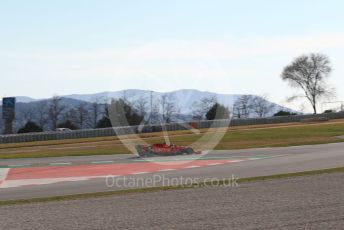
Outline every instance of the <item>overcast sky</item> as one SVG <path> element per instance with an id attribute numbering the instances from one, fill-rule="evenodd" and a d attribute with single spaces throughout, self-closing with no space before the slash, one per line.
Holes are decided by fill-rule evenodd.
<path id="1" fill-rule="evenodd" d="M 266 0 L 237 1 L 221 0 L 204 1 L 196 0 L 153 1 L 77 0 L 42 1 L 32 0 L 0 0 L 0 96 L 12 96 L 23 95 L 36 98 L 49 97 L 55 94 L 92 93 L 125 89 L 146 89 L 160 91 L 170 91 L 178 89 L 196 89 L 230 94 L 234 93 L 267 95 L 273 101 L 287 106 L 285 99 L 297 92 L 281 81 L 280 76 L 283 67 L 291 62 L 295 57 L 312 52 L 320 52 L 329 56 L 333 67 L 333 71 L 330 81 L 337 90 L 337 100 L 344 100 L 344 0 L 290 0 L 286 1 Z M 289 105 L 298 110 L 302 102 Z"/>

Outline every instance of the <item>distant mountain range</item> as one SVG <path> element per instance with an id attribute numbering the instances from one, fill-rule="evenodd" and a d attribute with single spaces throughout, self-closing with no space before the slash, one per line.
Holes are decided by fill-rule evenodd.
<path id="1" fill-rule="evenodd" d="M 139 100 L 145 100 L 149 102 L 152 94 L 153 100 L 158 100 L 164 95 L 170 96 L 174 98 L 181 114 L 185 114 L 188 115 L 192 113 L 194 105 L 201 100 L 205 98 L 215 97 L 219 103 L 229 108 L 232 108 L 235 101 L 242 95 L 238 94 L 222 94 L 210 92 L 191 89 L 185 89 L 169 92 L 164 93 L 145 90 L 129 89 L 125 90 L 110 92 L 104 92 L 92 94 L 83 94 L 61 95 L 61 97 L 66 98 L 77 100 L 73 104 L 78 104 L 77 101 L 84 102 L 101 102 L 103 103 L 112 99 L 124 98 L 128 101 L 131 102 Z M 29 97 L 21 96 L 17 96 L 17 102 L 26 103 L 41 101 L 47 99 L 34 99 Z M 272 102 L 269 102 L 275 106 L 274 112 L 283 109 L 283 110 L 294 111 L 285 107 L 284 107 Z"/>
<path id="2" fill-rule="evenodd" d="M 221 94 L 210 92 L 191 89 L 185 89 L 164 93 L 145 90 L 127 89 L 129 90 L 125 90 L 110 92 L 106 92 L 91 94 L 59 95 L 62 99 L 61 103 L 68 108 L 74 108 L 81 104 L 85 104 L 86 106 L 91 106 L 91 103 L 96 102 L 103 104 L 113 99 L 125 98 L 129 102 L 135 102 L 139 100 L 147 102 L 147 112 L 150 112 L 150 104 L 151 98 L 154 104 L 155 103 L 162 98 L 163 95 L 173 98 L 178 109 L 179 118 L 186 120 L 192 119 L 192 115 L 195 108 L 195 104 L 200 102 L 203 99 L 212 97 L 217 99 L 218 103 L 222 104 L 230 109 L 232 108 L 235 101 L 242 95 L 236 94 Z M 23 96 L 17 96 L 16 115 L 16 120 L 15 124 L 16 128 L 21 127 L 26 121 L 29 116 L 35 117 L 38 112 L 41 105 L 47 102 L 48 99 L 35 99 Z M 294 111 L 288 108 L 279 105 L 272 102 L 267 102 L 274 105 L 274 109 L 266 116 L 269 116 L 280 110 Z M 0 127 L 3 122 L 1 118 Z M 2 106 L 0 106 L 0 110 L 2 110 Z M 33 115 L 29 113 L 34 113 Z"/>

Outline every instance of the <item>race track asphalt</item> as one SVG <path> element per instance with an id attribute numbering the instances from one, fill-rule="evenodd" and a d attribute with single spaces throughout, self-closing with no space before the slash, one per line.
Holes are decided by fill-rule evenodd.
<path id="1" fill-rule="evenodd" d="M 133 179 L 143 179 L 157 177 L 163 178 L 170 181 L 174 178 L 192 178 L 201 181 L 205 179 L 224 179 L 229 178 L 233 175 L 237 178 L 252 177 L 268 175 L 338 167 L 344 167 L 344 143 L 334 143 L 336 144 L 315 145 L 279 148 L 250 149 L 250 150 L 213 151 L 202 157 L 205 159 L 209 158 L 222 159 L 234 159 L 257 158 L 257 160 L 244 161 L 235 163 L 218 165 L 214 164 L 208 167 L 203 167 L 187 168 L 171 171 L 164 171 L 134 175 L 128 175 L 124 177 L 118 177 L 122 182 L 113 186 L 106 186 L 105 178 L 80 181 L 54 183 L 54 184 L 7 188 L 0 188 L 0 200 L 6 200 L 64 195 L 116 190 L 133 188 L 133 186 L 128 186 L 125 181 Z M 24 167 L 39 167 L 56 163 L 67 163 L 73 165 L 85 165 L 100 161 L 104 162 L 125 164 L 142 161 L 133 155 L 109 155 L 105 156 L 69 157 L 27 159 L 5 160 L 1 160 L 0 167 L 5 168 L 10 165 L 28 165 Z M 153 161 L 174 161 L 174 158 L 154 158 Z M 139 187 L 146 186 L 145 184 L 135 184 L 134 187 Z M 162 181 L 154 185 L 167 185 Z"/>
<path id="2" fill-rule="evenodd" d="M 9 229 L 14 230 L 25 229 L 29 230 L 52 229 L 56 230 L 63 229 L 77 230 L 110 229 L 234 229 L 242 230 L 273 229 L 307 230 L 314 229 L 335 229 L 342 230 L 344 225 L 344 201 L 343 197 L 344 185 L 344 173 L 338 173 L 273 180 L 239 184 L 239 187 L 212 187 L 142 193 L 80 200 L 64 201 L 7 206 L 0 207 L 0 217 L 1 229 Z"/>

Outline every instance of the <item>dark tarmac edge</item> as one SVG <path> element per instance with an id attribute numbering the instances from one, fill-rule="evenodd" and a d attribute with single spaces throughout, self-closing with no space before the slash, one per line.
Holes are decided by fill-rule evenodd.
<path id="1" fill-rule="evenodd" d="M 219 186 L 225 185 L 234 182 L 228 179 L 226 180 L 222 180 L 206 182 L 203 182 L 195 184 L 187 184 L 175 186 L 169 186 L 153 187 L 133 189 L 112 191 L 92 193 L 78 194 L 59 196 L 39 198 L 24 199 L 14 200 L 10 200 L 0 201 L 0 206 L 17 205 L 23 204 L 38 203 L 58 201 L 76 200 L 94 198 L 110 196 L 122 195 L 153 192 L 170 190 L 189 189 L 195 189 L 210 186 L 214 187 Z M 269 180 L 288 178 L 295 177 L 310 176 L 323 174 L 342 173 L 344 172 L 344 167 L 337 168 L 333 168 L 317 170 L 299 172 L 282 174 L 278 174 L 266 176 L 253 177 L 247 178 L 240 178 L 235 180 L 236 183 L 245 183 L 262 181 Z"/>

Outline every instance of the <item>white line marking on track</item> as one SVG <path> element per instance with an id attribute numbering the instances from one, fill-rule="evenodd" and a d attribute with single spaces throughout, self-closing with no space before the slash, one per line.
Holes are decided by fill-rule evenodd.
<path id="1" fill-rule="evenodd" d="M 161 169 L 163 170 L 159 170 L 157 171 L 162 172 L 173 171 L 177 169 Z"/>
<path id="2" fill-rule="evenodd" d="M 184 167 L 184 169 L 189 169 L 202 167 L 200 166 L 186 166 L 188 167 Z"/>
<path id="3" fill-rule="evenodd" d="M 147 172 L 138 172 L 134 173 L 131 173 L 131 175 L 139 175 L 149 173 Z"/>
<path id="4" fill-rule="evenodd" d="M 90 163 L 94 164 L 105 164 L 112 163 L 115 161 L 95 161 Z"/>
<path id="5" fill-rule="evenodd" d="M 4 181 L 5 183 L 5 181 L 10 169 L 8 168 L 1 168 L 0 171 L 0 187 L 1 189 Z"/>
<path id="6" fill-rule="evenodd" d="M 208 166 L 214 166 L 224 164 L 222 163 L 212 163 L 208 164 Z"/>
<path id="7" fill-rule="evenodd" d="M 17 164 L 13 164 L 15 165 L 6 165 L 9 167 L 20 167 L 31 166 L 29 164 L 23 165 Z"/>
<path id="8" fill-rule="evenodd" d="M 69 165 L 72 163 L 68 162 L 62 162 L 58 163 L 51 163 L 48 165 Z"/>
<path id="9" fill-rule="evenodd" d="M 236 163 L 246 161 L 244 160 L 233 160 L 229 161 L 226 162 L 230 163 Z"/>
<path id="10" fill-rule="evenodd" d="M 0 171 L 0 180 L 5 180 L 10 169 L 8 168 L 1 168 Z"/>
<path id="11" fill-rule="evenodd" d="M 13 180 L 7 180 L 1 185 L 0 183 L 1 188 L 10 188 L 26 186 L 35 186 L 51 184 L 62 182 L 71 182 L 84 181 L 92 179 L 96 179 L 105 178 L 108 176 L 86 176 L 84 177 L 75 177 L 57 178 L 37 179 L 33 179 Z M 111 175 L 109 176 L 116 177 L 117 177 L 117 175 Z"/>

